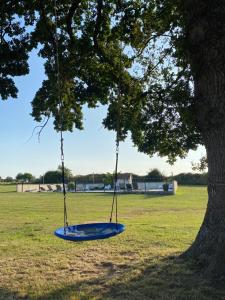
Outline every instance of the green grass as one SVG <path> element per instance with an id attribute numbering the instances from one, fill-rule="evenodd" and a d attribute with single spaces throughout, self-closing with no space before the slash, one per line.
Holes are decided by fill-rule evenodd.
<path id="1" fill-rule="evenodd" d="M 207 196 L 205 187 L 180 187 L 176 196 L 120 195 L 119 200 L 119 221 L 126 224 L 126 231 L 119 236 L 106 240 L 77 243 L 67 242 L 57 238 L 53 234 L 54 230 L 62 225 L 63 219 L 63 202 L 62 195 L 54 193 L 15 193 L 15 186 L 0 186 L 0 299 L 34 299 L 38 300 L 45 299 L 81 300 L 88 299 L 116 300 L 183 299 L 225 299 L 225 288 L 221 286 L 214 286 L 199 275 L 193 265 L 176 258 L 183 251 L 191 244 L 198 230 L 204 215 Z M 111 204 L 111 196 L 102 194 L 69 194 L 68 203 L 69 219 L 70 223 L 77 223 L 101 221 L 108 221 Z"/>

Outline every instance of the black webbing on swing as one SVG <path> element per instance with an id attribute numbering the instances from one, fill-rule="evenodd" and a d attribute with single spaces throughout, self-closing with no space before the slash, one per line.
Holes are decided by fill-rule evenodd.
<path id="1" fill-rule="evenodd" d="M 58 35 L 57 28 L 58 30 L 58 25 L 57 4 L 57 0 L 54 0 L 54 4 L 55 24 L 55 33 L 56 57 L 55 61 L 56 61 L 57 81 L 57 95 L 59 103 L 59 110 L 61 127 L 60 132 L 60 140 L 61 160 L 61 169 L 62 181 L 63 193 L 64 213 L 64 229 L 67 225 L 68 227 L 67 212 L 67 207 L 66 202 L 67 194 L 65 184 L 65 174 L 64 153 L 64 149 L 63 128 L 63 114 L 62 110 L 63 108 L 63 104 L 61 99 L 60 78 L 60 73 L 59 54 Z"/>

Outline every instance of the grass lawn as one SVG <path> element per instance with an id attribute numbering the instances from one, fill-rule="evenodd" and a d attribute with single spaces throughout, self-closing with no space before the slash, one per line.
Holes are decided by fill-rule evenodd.
<path id="1" fill-rule="evenodd" d="M 225 299 L 225 285 L 214 285 L 201 277 L 191 263 L 186 263 L 175 257 L 190 245 L 198 230 L 204 215 L 207 196 L 205 187 L 180 187 L 176 196 L 123 195 L 119 196 L 119 221 L 127 225 L 126 231 L 119 236 L 106 240 L 77 243 L 67 242 L 57 238 L 53 235 L 53 231 L 58 227 L 62 226 L 63 218 L 63 202 L 62 195 L 54 193 L 16 193 L 14 186 L 0 186 L 0 299 L 55 299 L 72 300 L 83 299 L 114 299 L 118 300 L 183 299 Z M 69 194 L 68 201 L 69 219 L 70 223 L 79 223 L 97 221 L 108 221 L 111 204 L 111 196 L 106 194 Z"/>

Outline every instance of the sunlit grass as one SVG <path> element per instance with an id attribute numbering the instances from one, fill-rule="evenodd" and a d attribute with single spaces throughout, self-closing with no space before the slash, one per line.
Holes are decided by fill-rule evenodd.
<path id="1" fill-rule="evenodd" d="M 193 240 L 201 223 L 205 211 L 207 196 L 205 187 L 180 187 L 176 196 L 123 195 L 119 196 L 119 221 L 126 224 L 126 231 L 119 236 L 106 240 L 78 243 L 66 242 L 55 237 L 53 233 L 56 228 L 62 226 L 63 220 L 63 200 L 61 194 L 51 193 L 15 193 L 15 187 L 5 185 L 0 192 L 0 231 L 1 235 L 0 250 L 0 299 L 118 299 L 158 299 L 224 299 L 225 295 L 223 288 L 214 288 L 201 279 L 191 265 L 176 259 L 171 259 L 171 255 L 176 256 L 187 248 Z M 112 197 L 107 194 L 69 194 L 68 201 L 69 220 L 71 224 L 100 221 L 108 221 Z"/>

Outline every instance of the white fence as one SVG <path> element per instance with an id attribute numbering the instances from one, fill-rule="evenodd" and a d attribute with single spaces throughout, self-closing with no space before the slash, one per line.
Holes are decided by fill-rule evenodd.
<path id="1" fill-rule="evenodd" d="M 164 184 L 168 184 L 168 192 L 173 192 L 171 193 L 175 194 L 177 190 L 177 182 L 175 181 L 171 181 L 173 182 L 138 182 L 136 183 L 137 187 L 137 190 L 140 191 L 148 192 L 153 191 L 157 192 L 158 191 L 164 191 L 163 186 Z"/>
<path id="2" fill-rule="evenodd" d="M 53 191 L 58 192 L 62 191 L 62 184 L 32 184 L 24 183 L 21 183 L 17 184 L 17 192 L 48 192 Z"/>
<path id="3" fill-rule="evenodd" d="M 131 184 L 121 185 L 121 184 L 117 187 L 120 192 L 147 192 L 145 193 L 152 192 L 163 192 L 163 184 L 167 183 L 169 187 L 168 192 L 175 194 L 177 190 L 177 181 L 169 181 L 171 182 L 138 182 Z M 17 186 L 17 192 L 62 192 L 62 184 L 38 184 L 19 183 Z M 76 192 L 90 192 L 92 191 L 107 192 L 113 191 L 113 186 L 109 185 L 106 186 L 102 183 L 89 184 L 77 183 L 76 186 Z M 67 184 L 66 189 L 67 191 Z M 75 190 L 72 191 L 75 192 Z"/>

